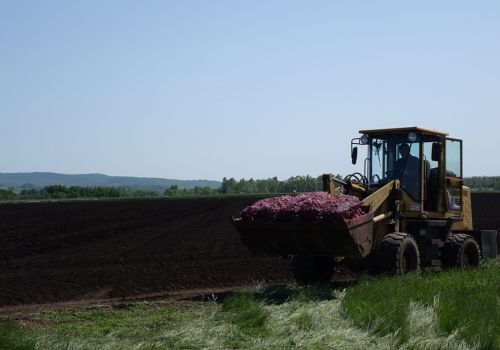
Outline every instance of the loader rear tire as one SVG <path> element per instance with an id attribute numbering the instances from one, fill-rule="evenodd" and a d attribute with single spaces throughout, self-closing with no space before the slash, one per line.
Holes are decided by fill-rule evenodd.
<path id="1" fill-rule="evenodd" d="M 323 283 L 328 282 L 332 279 L 334 264 L 334 258 L 327 256 L 298 256 L 294 256 L 292 260 L 292 268 L 295 279 L 298 283 L 303 284 Z"/>
<path id="2" fill-rule="evenodd" d="M 379 272 L 388 274 L 403 275 L 412 272 L 418 272 L 420 267 L 420 260 L 418 247 L 415 241 L 411 235 L 404 233 L 392 233 L 386 235 L 381 242 L 377 252 L 377 259 Z"/>
<path id="3" fill-rule="evenodd" d="M 456 268 L 477 267 L 480 263 L 480 249 L 478 244 L 470 235 L 464 234 L 452 234 L 445 243 L 442 254 L 442 262 L 444 267 L 451 268 Z"/>

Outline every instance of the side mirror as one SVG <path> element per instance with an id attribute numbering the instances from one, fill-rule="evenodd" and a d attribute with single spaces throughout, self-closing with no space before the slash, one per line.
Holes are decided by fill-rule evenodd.
<path id="1" fill-rule="evenodd" d="M 358 149 L 359 148 L 356 147 L 352 148 L 351 154 L 352 164 L 356 164 L 357 160 Z"/>
<path id="2" fill-rule="evenodd" d="M 438 163 L 441 159 L 441 144 L 436 142 L 435 141 L 432 145 L 432 161 L 438 161 Z"/>

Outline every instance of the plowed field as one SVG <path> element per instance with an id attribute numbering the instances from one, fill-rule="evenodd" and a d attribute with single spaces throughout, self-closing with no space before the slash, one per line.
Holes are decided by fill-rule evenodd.
<path id="1" fill-rule="evenodd" d="M 254 202 L 255 198 L 204 198 L 198 199 L 173 199 L 32 203 L 0 204 L 0 306 L 57 302 L 76 300 L 104 300 L 135 297 L 195 289 L 206 290 L 254 283 L 259 280 L 274 281 L 285 281 L 291 279 L 289 262 L 279 258 L 253 258 L 240 240 L 229 219 L 231 215 L 235 215 L 244 207 Z M 473 210 L 476 228 L 500 229 L 500 194 L 473 194 Z"/>

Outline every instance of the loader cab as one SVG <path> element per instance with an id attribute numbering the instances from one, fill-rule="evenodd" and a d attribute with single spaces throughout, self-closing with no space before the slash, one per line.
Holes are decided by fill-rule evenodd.
<path id="1" fill-rule="evenodd" d="M 409 133 L 405 134 L 398 134 L 376 135 L 371 137 L 368 145 L 369 153 L 369 166 L 368 171 L 369 187 L 378 188 L 383 185 L 394 179 L 399 179 L 402 187 L 409 196 L 416 202 L 420 202 L 420 175 L 421 171 L 420 150 L 420 141 L 421 137 L 415 133 Z"/>
<path id="2" fill-rule="evenodd" d="M 365 168 L 364 172 L 368 182 L 368 192 L 373 192 L 395 179 L 399 180 L 403 194 L 406 212 L 410 214 L 434 213 L 438 216 L 446 212 L 451 215 L 459 215 L 462 208 L 462 140 L 448 138 L 446 133 L 414 127 L 406 128 L 370 130 L 361 130 L 362 136 L 357 144 L 367 146 L 367 157 L 364 164 Z"/>

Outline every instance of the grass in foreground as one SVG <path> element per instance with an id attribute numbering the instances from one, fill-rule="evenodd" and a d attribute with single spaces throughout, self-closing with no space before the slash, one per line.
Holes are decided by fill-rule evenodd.
<path id="1" fill-rule="evenodd" d="M 411 310 L 416 306 L 426 308 L 433 314 L 428 316 L 434 318 L 433 326 L 448 336 L 457 336 L 466 341 L 471 346 L 477 346 L 482 349 L 500 349 L 500 260 L 487 261 L 481 268 L 473 269 L 448 271 L 441 273 L 433 273 L 395 278 L 383 277 L 361 283 L 350 289 L 342 302 L 347 315 L 353 319 L 359 326 L 371 328 L 380 335 L 397 333 L 401 342 L 406 342 L 415 331 L 411 325 Z"/>
<path id="2" fill-rule="evenodd" d="M 262 287 L 242 291 L 225 298 L 224 302 L 142 302 L 127 308 L 98 308 L 42 312 L 36 316 L 36 322 L 22 327 L 10 323 L 0 324 L 0 348 L 11 349 L 287 349 L 291 348 L 314 349 L 496 349 L 500 343 L 498 338 L 499 320 L 499 289 L 500 263 L 496 260 L 477 270 L 448 272 L 401 278 L 379 278 L 362 282 L 344 292 L 332 290 L 329 286 L 302 287 L 294 285 Z"/>
<path id="3" fill-rule="evenodd" d="M 35 344 L 34 340 L 30 338 L 27 334 L 25 330 L 20 327 L 12 321 L 6 320 L 8 321 L 0 321 L 0 349 L 5 350 L 30 350 L 35 348 Z"/>

